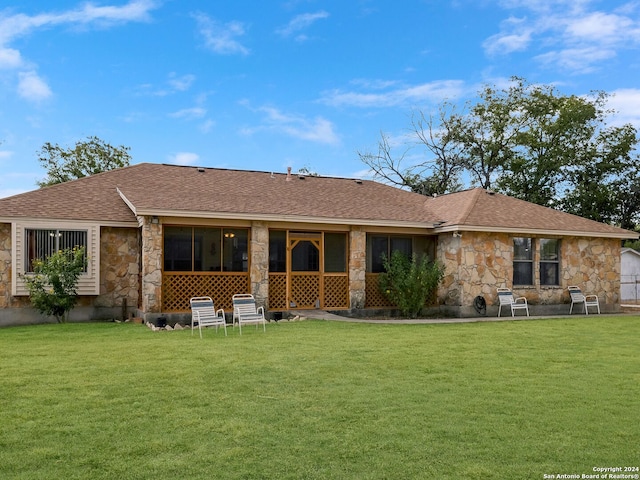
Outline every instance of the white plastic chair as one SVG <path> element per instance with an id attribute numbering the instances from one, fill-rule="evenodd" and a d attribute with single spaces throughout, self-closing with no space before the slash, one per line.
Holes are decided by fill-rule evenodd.
<path id="1" fill-rule="evenodd" d="M 256 304 L 253 295 L 249 294 L 237 294 L 232 297 L 233 306 L 234 310 L 233 315 L 233 324 L 238 323 L 240 330 L 240 334 L 242 334 L 242 324 L 255 324 L 257 329 L 259 324 L 263 324 L 263 329 L 266 333 L 266 321 L 263 307 L 256 308 Z"/>
<path id="2" fill-rule="evenodd" d="M 499 307 L 498 316 L 501 317 L 501 310 L 503 306 L 509 306 L 513 317 L 515 316 L 515 310 L 525 310 L 528 317 L 529 313 L 527 299 L 524 297 L 515 297 L 510 289 L 506 288 L 498 288 Z"/>
<path id="3" fill-rule="evenodd" d="M 597 295 L 584 295 L 581 290 L 578 286 L 569 286 L 568 288 L 571 298 L 571 302 L 570 313 L 571 315 L 574 304 L 578 304 L 582 303 L 584 306 L 584 311 L 587 316 L 589 314 L 588 307 L 597 307 L 597 313 L 600 314 L 599 300 Z"/>
<path id="4" fill-rule="evenodd" d="M 211 297 L 192 297 L 190 302 L 192 313 L 191 329 L 193 336 L 194 324 L 197 322 L 200 334 L 200 338 L 202 338 L 202 327 L 215 326 L 217 331 L 218 327 L 222 326 L 224 328 L 225 336 L 227 335 L 225 314 L 223 309 L 215 310 L 214 304 Z"/>

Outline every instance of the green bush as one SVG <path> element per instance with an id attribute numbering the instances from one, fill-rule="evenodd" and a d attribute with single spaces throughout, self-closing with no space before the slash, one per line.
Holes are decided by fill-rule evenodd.
<path id="1" fill-rule="evenodd" d="M 410 258 L 399 251 L 394 251 L 390 259 L 383 255 L 383 265 L 386 271 L 380 275 L 379 284 L 381 290 L 400 310 L 403 316 L 416 318 L 423 308 L 428 299 L 433 295 L 444 275 L 444 266 L 437 262 L 430 262 L 427 256 L 418 257 L 415 253 Z"/>
<path id="2" fill-rule="evenodd" d="M 77 285 L 79 277 L 85 269 L 86 263 L 85 248 L 77 248 L 61 250 L 42 260 L 35 260 L 33 266 L 33 273 L 23 277 L 29 291 L 31 304 L 43 314 L 55 316 L 58 323 L 62 323 L 66 320 L 68 313 L 77 304 Z"/>

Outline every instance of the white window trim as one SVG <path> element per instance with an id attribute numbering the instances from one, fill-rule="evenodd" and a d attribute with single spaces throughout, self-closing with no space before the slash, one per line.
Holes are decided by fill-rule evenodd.
<path id="1" fill-rule="evenodd" d="M 99 295 L 100 283 L 100 226 L 94 223 L 72 222 L 65 221 L 57 222 L 49 220 L 45 221 L 34 221 L 12 222 L 12 296 L 27 296 L 29 292 L 22 277 L 24 275 L 25 241 L 25 229 L 87 230 L 87 254 L 88 258 L 87 271 L 80 276 L 77 291 L 79 295 Z"/>

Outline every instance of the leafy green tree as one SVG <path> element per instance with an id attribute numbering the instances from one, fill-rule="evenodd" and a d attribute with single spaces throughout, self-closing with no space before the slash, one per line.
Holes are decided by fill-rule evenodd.
<path id="1" fill-rule="evenodd" d="M 383 255 L 383 264 L 385 272 L 381 273 L 379 279 L 379 286 L 381 290 L 400 310 L 403 316 L 414 318 L 420 313 L 437 288 L 444 275 L 444 266 L 437 262 L 430 262 L 426 255 L 419 256 L 414 253 L 411 258 L 397 250 L 392 252 L 390 259 Z"/>
<path id="2" fill-rule="evenodd" d="M 630 182 L 629 188 L 637 187 L 637 158 L 633 161 L 632 150 L 637 143 L 636 130 L 630 124 L 622 127 L 608 128 L 598 132 L 585 148 L 585 158 L 579 157 L 574 158 L 566 172 L 568 184 L 560 203 L 563 210 L 583 217 L 602 222 L 621 224 L 624 215 L 627 224 L 640 213 L 637 202 L 630 202 L 629 198 L 633 199 L 633 193 L 623 190 L 625 183 Z M 625 209 L 624 213 L 619 209 L 622 204 Z"/>
<path id="3" fill-rule="evenodd" d="M 131 158 L 128 152 L 131 148 L 123 146 L 115 147 L 95 136 L 90 136 L 85 140 L 77 142 L 73 148 L 63 148 L 57 144 L 45 143 L 38 154 L 38 160 L 47 172 L 47 176 L 44 180 L 36 183 L 41 187 L 61 183 L 129 165 Z"/>
<path id="4" fill-rule="evenodd" d="M 74 308 L 77 302 L 77 286 L 79 278 L 86 266 L 86 257 L 84 247 L 61 250 L 43 259 L 34 261 L 33 272 L 23 277 L 29 291 L 31 304 L 41 313 L 55 317 L 58 323 L 63 323 L 68 316 L 68 312 Z"/>
<path id="5" fill-rule="evenodd" d="M 640 192 L 638 142 L 637 130 L 631 125 L 607 126 L 608 117 L 614 112 L 607 110 L 608 93 L 596 92 L 588 97 L 562 95 L 552 86 L 530 84 L 520 77 L 513 77 L 507 89 L 485 86 L 478 92 L 478 101 L 467 103 L 460 112 L 448 100 L 441 105 L 437 115 L 413 117 L 412 132 L 428 150 L 428 162 L 416 162 L 407 149 L 399 155 L 392 149 L 387 136 L 382 135 L 377 154 L 359 153 L 361 160 L 369 166 L 376 176 L 396 185 L 427 195 L 453 192 L 463 187 L 476 185 L 488 189 L 493 189 L 530 202 L 559 209 L 598 221 L 616 224 L 628 229 L 637 228 L 640 217 Z M 470 179 L 465 186 L 459 180 L 464 178 Z"/>

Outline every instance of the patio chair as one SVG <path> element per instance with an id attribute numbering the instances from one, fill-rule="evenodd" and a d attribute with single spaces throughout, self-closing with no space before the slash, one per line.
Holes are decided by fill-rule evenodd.
<path id="1" fill-rule="evenodd" d="M 499 307 L 498 316 L 501 317 L 501 310 L 503 306 L 509 306 L 513 317 L 515 316 L 515 310 L 525 310 L 528 317 L 529 313 L 527 299 L 524 297 L 515 297 L 510 289 L 506 288 L 498 288 Z"/>
<path id="2" fill-rule="evenodd" d="M 263 329 L 266 333 L 266 320 L 263 307 L 256 308 L 256 304 L 253 295 L 249 294 L 236 294 L 232 296 L 233 309 L 234 307 L 233 318 L 233 324 L 238 323 L 240 331 L 240 336 L 242 333 L 242 324 L 255 324 L 257 329 L 259 324 L 263 324 Z"/>
<path id="3" fill-rule="evenodd" d="M 194 297 L 190 299 L 190 303 L 192 312 L 191 328 L 193 336 L 194 327 L 196 322 L 200 333 L 200 338 L 202 338 L 202 327 L 215 326 L 217 331 L 220 326 L 224 327 L 225 336 L 227 336 L 225 314 L 223 309 L 215 310 L 214 303 L 211 297 Z"/>
<path id="4" fill-rule="evenodd" d="M 597 295 L 584 295 L 581 290 L 578 286 L 567 286 L 570 294 L 571 300 L 570 314 L 571 314 L 574 306 L 574 304 L 578 304 L 582 303 L 584 306 L 584 312 L 587 316 L 589 314 L 588 307 L 596 307 L 598 315 L 600 313 L 599 300 Z"/>

